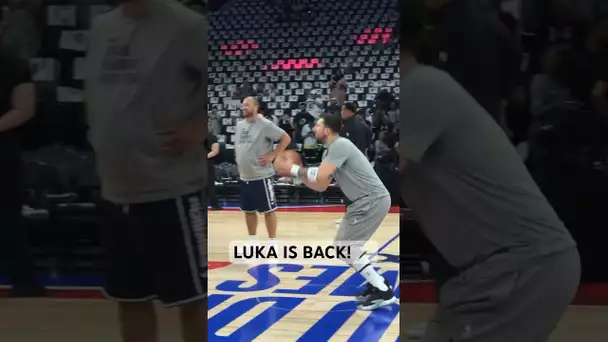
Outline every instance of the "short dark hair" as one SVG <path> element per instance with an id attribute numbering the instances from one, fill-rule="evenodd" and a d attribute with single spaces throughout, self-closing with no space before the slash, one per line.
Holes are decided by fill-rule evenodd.
<path id="1" fill-rule="evenodd" d="M 335 133 L 339 133 L 342 127 L 342 120 L 341 116 L 334 114 L 329 113 L 325 113 L 321 118 L 323 120 L 323 124 L 333 132 Z"/>
<path id="2" fill-rule="evenodd" d="M 354 103 L 350 102 L 348 102 L 344 104 L 344 108 L 345 108 L 351 112 L 354 113 L 358 112 L 357 111 L 357 107 Z"/>

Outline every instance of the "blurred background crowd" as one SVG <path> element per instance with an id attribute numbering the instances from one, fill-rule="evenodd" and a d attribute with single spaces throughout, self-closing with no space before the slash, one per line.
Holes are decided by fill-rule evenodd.
<path id="1" fill-rule="evenodd" d="M 423 63 L 433 65 L 446 70 L 474 97 L 503 128 L 525 161 L 535 179 L 579 244 L 583 262 L 583 281 L 604 281 L 608 279 L 608 270 L 596 261 L 608 258 L 604 244 L 606 240 L 605 227 L 608 223 L 604 212 L 608 181 L 608 2 L 592 0 L 495 0 L 425 0 L 408 2 L 401 18 L 414 30 L 425 27 L 418 37 L 421 48 L 420 58 Z M 412 242 L 406 237 L 402 238 L 403 252 L 427 250 L 432 247 L 419 242 L 425 240 L 412 229 L 410 235 Z"/>

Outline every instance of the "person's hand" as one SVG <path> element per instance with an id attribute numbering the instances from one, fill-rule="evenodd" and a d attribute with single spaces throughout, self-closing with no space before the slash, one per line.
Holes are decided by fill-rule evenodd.
<path id="1" fill-rule="evenodd" d="M 293 164 L 289 159 L 285 158 L 276 158 L 274 162 L 274 166 L 275 170 L 280 176 L 291 177 L 292 177 L 291 173 L 291 169 L 293 165 Z"/>
<path id="2" fill-rule="evenodd" d="M 186 121 L 166 130 L 158 132 L 161 142 L 161 149 L 173 155 L 181 155 L 186 152 L 192 150 L 202 147 L 204 140 L 204 128 L 192 121 Z"/>
<path id="3" fill-rule="evenodd" d="M 273 152 L 271 152 L 258 158 L 259 165 L 266 166 L 272 163 L 275 159 L 276 158 L 276 154 Z"/>

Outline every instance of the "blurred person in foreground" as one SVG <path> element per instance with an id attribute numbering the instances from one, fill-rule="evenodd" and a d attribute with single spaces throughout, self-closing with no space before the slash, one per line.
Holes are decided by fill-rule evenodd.
<path id="1" fill-rule="evenodd" d="M 573 299 L 580 281 L 580 260 L 576 244 L 566 228 L 531 177 L 522 160 L 498 124 L 476 100 L 446 72 L 417 62 L 418 45 L 416 31 L 409 34 L 402 33 L 401 52 L 402 79 L 400 100 L 402 116 L 399 141 L 402 196 L 415 215 L 426 236 L 455 271 L 441 287 L 438 306 L 421 340 L 427 342 L 447 342 L 457 340 L 476 342 L 546 341 Z"/>
<path id="2" fill-rule="evenodd" d="M 4 270 L 12 283 L 11 296 L 16 297 L 36 297 L 45 295 L 44 288 L 36 281 L 34 273 L 34 262 L 28 250 L 28 237 L 26 223 L 22 214 L 22 207 L 24 203 L 24 167 L 22 159 L 22 143 L 19 130 L 35 116 L 35 104 L 36 100 L 35 89 L 27 61 L 20 59 L 10 52 L 0 48 L 0 260 L 5 266 Z"/>
<path id="3" fill-rule="evenodd" d="M 89 128 L 89 140 L 96 154 L 97 167 L 101 182 L 103 202 L 100 206 L 106 255 L 105 295 L 118 303 L 121 334 L 123 342 L 158 341 L 158 328 L 154 302 L 157 298 L 167 307 L 178 307 L 179 311 L 183 342 L 207 341 L 207 231 L 206 194 L 207 152 L 204 145 L 207 133 L 207 18 L 172 0 L 123 0 L 115 9 L 95 18 L 91 29 L 86 65 L 85 98 Z"/>

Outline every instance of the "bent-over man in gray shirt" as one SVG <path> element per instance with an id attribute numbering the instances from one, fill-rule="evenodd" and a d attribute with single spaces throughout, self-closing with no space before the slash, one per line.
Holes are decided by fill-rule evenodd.
<path id="1" fill-rule="evenodd" d="M 433 67 L 418 65 L 415 58 L 415 47 L 402 43 L 401 69 L 403 74 L 400 99 L 402 116 L 399 147 L 403 163 L 401 189 L 405 201 L 415 214 L 425 234 L 442 255 L 458 272 L 441 287 L 439 305 L 434 318 L 428 326 L 423 341 L 436 342 L 458 341 L 481 342 L 546 341 L 575 295 L 580 277 L 580 262 L 575 242 L 531 177 L 519 155 L 495 120 L 448 74 Z"/>
<path id="2" fill-rule="evenodd" d="M 325 114 L 318 120 L 314 129 L 316 138 L 327 147 L 321 165 L 317 167 L 305 168 L 294 164 L 286 159 L 276 159 L 275 168 L 280 175 L 294 177 L 311 189 L 321 192 L 326 190 L 332 180 L 335 179 L 343 193 L 353 203 L 348 206 L 346 214 L 340 225 L 335 241 L 336 245 L 347 245 L 351 247 L 351 258 L 343 260 L 367 280 L 367 288 L 357 296 L 360 310 L 372 310 L 396 303 L 397 300 L 388 281 L 377 273 L 373 267 L 369 257 L 363 248 L 365 244 L 375 233 L 389 212 L 391 204 L 391 198 L 389 193 L 362 151 L 348 139 L 339 136 L 343 121 L 339 115 L 331 114 Z"/>

